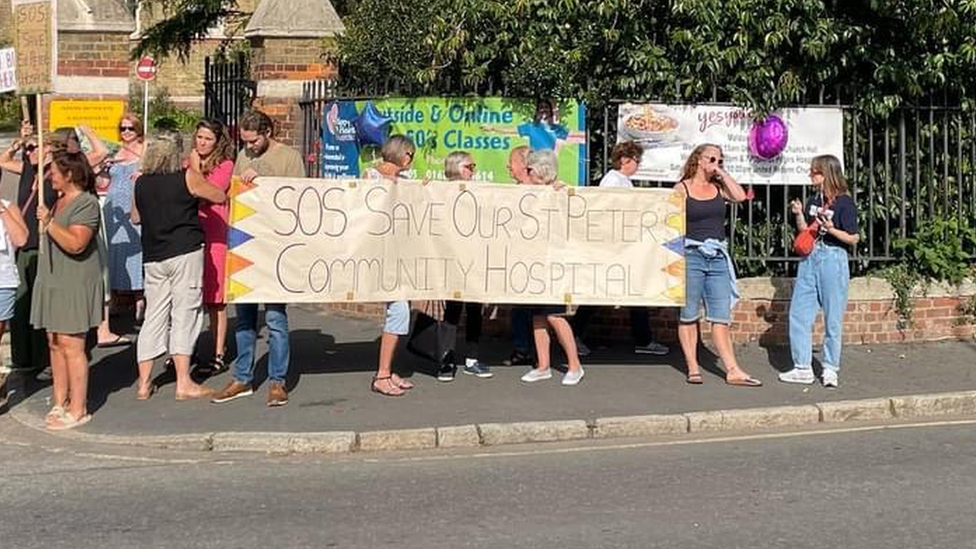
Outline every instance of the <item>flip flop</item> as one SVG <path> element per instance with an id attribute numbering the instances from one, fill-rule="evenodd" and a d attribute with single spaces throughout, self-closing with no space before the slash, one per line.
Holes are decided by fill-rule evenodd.
<path id="1" fill-rule="evenodd" d="M 50 410 L 45 417 L 45 423 L 49 425 L 63 417 L 65 413 L 65 407 L 58 405 L 54 405 Z"/>
<path id="2" fill-rule="evenodd" d="M 92 418 L 91 414 L 87 414 L 77 419 L 71 416 L 70 412 L 65 412 L 62 416 L 58 418 L 54 422 L 47 424 L 47 429 L 53 431 L 61 431 L 73 429 L 89 422 Z"/>
<path id="3" fill-rule="evenodd" d="M 98 342 L 95 347 L 102 348 L 108 348 L 129 345 L 132 343 L 131 340 L 126 337 L 118 334 L 114 340 L 102 342 Z"/>
<path id="4" fill-rule="evenodd" d="M 703 378 L 701 373 L 694 374 L 687 374 L 686 381 L 688 384 L 699 385 L 703 384 Z"/>
<path id="5" fill-rule="evenodd" d="M 750 377 L 744 378 L 738 378 L 726 379 L 726 383 L 729 385 L 745 387 L 760 387 L 764 384 L 760 380 Z"/>

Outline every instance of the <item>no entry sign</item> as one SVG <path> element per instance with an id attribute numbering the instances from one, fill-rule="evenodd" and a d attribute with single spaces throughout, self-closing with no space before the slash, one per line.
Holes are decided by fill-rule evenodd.
<path id="1" fill-rule="evenodd" d="M 147 56 L 142 58 L 138 61 L 135 72 L 138 79 L 145 81 L 150 81 L 154 79 L 157 69 L 154 59 Z"/>

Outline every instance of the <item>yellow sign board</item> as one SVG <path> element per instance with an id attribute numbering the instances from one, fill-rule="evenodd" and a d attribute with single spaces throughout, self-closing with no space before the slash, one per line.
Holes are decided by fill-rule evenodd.
<path id="1" fill-rule="evenodd" d="M 120 139 L 118 126 L 125 111 L 125 102 L 121 100 L 55 100 L 50 103 L 49 129 L 53 130 L 64 127 L 90 126 L 102 140 L 118 143 Z"/>
<path id="2" fill-rule="evenodd" d="M 14 25 L 16 29 L 16 60 L 18 92 L 22 94 L 45 93 L 52 91 L 54 87 L 54 77 L 57 60 L 56 17 L 56 4 L 54 0 L 12 0 Z"/>

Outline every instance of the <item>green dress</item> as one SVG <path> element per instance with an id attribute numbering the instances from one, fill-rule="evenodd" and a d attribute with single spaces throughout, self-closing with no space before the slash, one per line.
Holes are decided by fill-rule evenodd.
<path id="1" fill-rule="evenodd" d="M 103 301 L 104 291 L 101 273 L 101 260 L 98 252 L 97 237 L 99 233 L 100 211 L 97 196 L 83 192 L 66 205 L 55 212 L 54 219 L 60 226 L 83 225 L 92 229 L 93 236 L 85 250 L 81 254 L 71 255 L 63 250 L 47 235 L 41 235 L 48 240 L 42 244 L 46 252 L 38 257 L 37 273 L 32 300 L 31 323 L 35 329 L 44 329 L 49 332 L 71 334 L 83 333 L 98 326 L 103 317 Z"/>

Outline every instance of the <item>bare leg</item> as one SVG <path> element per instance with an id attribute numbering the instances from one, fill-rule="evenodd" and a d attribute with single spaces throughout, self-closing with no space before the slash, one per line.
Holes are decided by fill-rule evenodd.
<path id="1" fill-rule="evenodd" d="M 730 330 L 728 325 L 712 323 L 712 329 L 713 339 L 718 353 L 726 369 L 726 379 L 746 379 L 750 377 L 748 373 L 741 369 L 737 362 L 731 340 Z"/>
<path id="2" fill-rule="evenodd" d="M 396 334 L 385 332 L 381 334 L 377 374 L 373 382 L 373 387 L 386 394 L 395 395 L 403 394 L 404 390 L 392 379 L 392 364 L 397 344 L 400 337 Z"/>
<path id="3" fill-rule="evenodd" d="M 190 356 L 183 354 L 176 354 L 171 355 L 175 365 L 176 377 L 176 394 L 178 399 L 189 398 L 196 398 L 208 395 L 211 393 L 210 389 L 193 381 L 190 375 Z"/>
<path id="4" fill-rule="evenodd" d="M 53 406 L 64 406 L 68 401 L 68 392 L 69 388 L 68 375 L 68 368 L 61 342 L 62 334 L 52 333 L 47 333 L 52 377 Z"/>
<path id="5" fill-rule="evenodd" d="M 62 356 L 67 376 L 69 400 L 68 411 L 73 418 L 80 419 L 87 414 L 88 363 L 85 351 L 85 334 L 58 334 L 59 344 L 62 350 Z"/>
<path id="6" fill-rule="evenodd" d="M 698 321 L 691 323 L 680 323 L 678 327 L 678 335 L 680 343 L 686 362 L 688 376 L 700 375 L 700 366 L 697 357 L 698 335 Z"/>
<path id="7" fill-rule="evenodd" d="M 99 325 L 97 331 L 97 339 L 98 343 L 111 343 L 117 341 L 121 336 L 112 332 L 109 323 L 109 313 L 110 313 L 108 304 L 105 304 L 103 311 L 103 319 Z"/>
<path id="8" fill-rule="evenodd" d="M 138 363 L 138 374 L 139 376 L 137 390 L 137 396 L 140 398 L 148 398 L 151 390 L 151 375 L 153 363 L 153 359 L 146 361 L 142 361 Z"/>
<path id="9" fill-rule="evenodd" d="M 565 317 L 557 315 L 551 315 L 547 317 L 548 323 L 552 326 L 557 338 L 567 357 L 569 371 L 577 371 L 581 368 L 572 327 Z"/>
<path id="10" fill-rule="evenodd" d="M 547 321 L 545 316 L 533 316 L 532 320 L 533 326 L 533 336 L 536 349 L 537 359 L 536 369 L 542 371 L 549 369 L 550 365 L 550 348 L 551 342 L 549 334 Z"/>
<path id="11" fill-rule="evenodd" d="M 225 354 L 226 348 L 227 316 L 225 304 L 216 304 L 209 306 L 210 327 L 213 334 L 215 345 L 215 349 L 214 353 L 215 357 L 221 357 Z"/>

